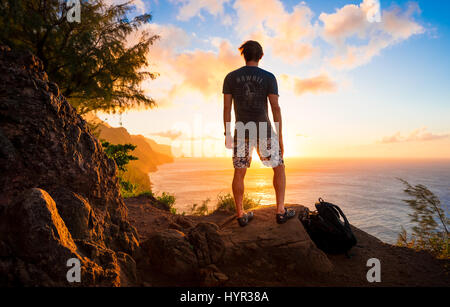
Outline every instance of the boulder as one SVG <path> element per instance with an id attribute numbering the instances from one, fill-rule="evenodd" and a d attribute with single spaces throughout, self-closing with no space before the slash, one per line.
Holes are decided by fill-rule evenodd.
<path id="1" fill-rule="evenodd" d="M 174 216 L 175 222 L 176 224 L 181 226 L 182 228 L 187 229 L 188 229 L 194 226 L 193 222 L 192 222 L 187 218 L 182 215 L 176 215 Z"/>
<path id="2" fill-rule="evenodd" d="M 80 195 L 66 189 L 60 189 L 52 193 L 53 199 L 56 200 L 56 204 L 60 215 L 64 221 L 71 234 L 74 239 L 98 242 L 103 242 L 103 237 L 102 228 L 97 219 L 94 212 L 86 199 Z"/>
<path id="3" fill-rule="evenodd" d="M 201 286 L 210 287 L 215 287 L 224 285 L 228 280 L 230 278 L 220 271 L 216 265 L 212 264 L 211 264 L 203 268 L 201 268 L 199 272 L 200 276 L 201 284 L 200 283 Z"/>
<path id="4" fill-rule="evenodd" d="M 8 285 L 16 285 L 34 286 L 38 285 L 49 286 L 59 286 L 64 285 L 68 286 L 87 285 L 94 283 L 98 285 L 120 285 L 119 274 L 120 270 L 115 264 L 115 258 L 103 262 L 103 267 L 92 261 L 80 252 L 64 222 L 59 215 L 54 201 L 47 192 L 36 188 L 27 191 L 15 202 L 4 208 L 4 212 L 0 218 L 0 240 L 4 243 L 0 253 L 4 261 L 0 266 L 0 275 L 8 276 Z M 68 270 L 67 261 L 73 258 L 79 259 L 81 266 L 81 283 L 69 283 L 66 276 Z"/>
<path id="5" fill-rule="evenodd" d="M 234 218 L 227 220 L 221 227 L 221 236 L 225 245 L 225 253 L 222 260 L 218 265 L 228 276 L 246 274 L 256 280 L 269 280 L 281 278 L 283 274 L 296 275 L 301 279 L 310 280 L 316 276 L 331 272 L 333 267 L 326 255 L 316 247 L 303 227 L 297 216 L 283 224 L 277 224 L 275 220 L 275 206 L 262 206 L 254 210 L 256 217 L 245 227 L 240 227 Z M 304 209 L 301 205 L 293 208 L 298 212 Z"/>
<path id="6" fill-rule="evenodd" d="M 109 251 L 115 254 L 121 252 L 133 256 L 139 247 L 137 231 L 127 220 L 127 211 L 120 193 L 117 168 L 113 160 L 107 157 L 99 141 L 92 135 L 86 122 L 60 93 L 57 85 L 49 81 L 40 60 L 28 52 L 16 52 L 7 47 L 0 45 L 0 171 L 0 220 L 7 220 L 6 214 L 25 229 L 23 233 L 29 233 L 32 237 L 23 236 L 15 225 L 7 224 L 17 230 L 12 232 L 16 238 L 9 234 L 7 239 L 0 239 L 0 248 L 4 251 L 12 251 L 7 258 L 0 258 L 0 267 L 9 268 L 11 263 L 17 263 L 22 269 L 23 276 L 31 274 L 36 264 L 25 255 L 34 255 L 35 249 L 46 248 L 49 253 L 39 252 L 40 257 L 48 257 L 48 263 L 54 263 L 52 249 L 70 251 L 76 250 L 80 246 L 94 245 L 98 250 Z M 40 198 L 47 200 L 49 196 L 56 204 L 56 209 L 46 217 L 41 216 L 28 220 L 28 224 L 19 223 L 20 215 L 11 215 L 11 208 L 18 206 L 19 201 L 26 192 L 36 187 L 48 193 Z M 55 276 L 52 268 L 38 267 L 42 279 L 36 277 L 33 286 L 48 284 L 46 277 L 57 285 L 60 279 L 51 280 Z M 16 279 L 7 277 L 0 280 L 0 285 L 8 285 Z M 32 234 L 30 229 L 48 229 L 54 230 Z M 42 246 L 29 240 L 34 236 L 39 236 Z M 32 215 L 42 212 L 20 208 Z M 92 279 L 92 286 L 100 283 L 99 279 Z M 12 272 L 5 272 L 4 276 L 15 276 Z M 112 260 L 118 269 L 116 257 Z M 39 197 L 34 194 L 32 198 L 38 201 Z M 65 226 L 60 228 L 62 219 Z M 55 219 L 57 211 L 60 219 Z M 114 286 L 121 283 L 113 281 Z M 20 253 L 20 260 L 15 253 Z"/>
<path id="7" fill-rule="evenodd" d="M 207 265 L 216 263 L 220 261 L 225 251 L 225 245 L 223 241 L 218 232 L 219 228 L 216 224 L 212 223 L 205 223 L 203 222 L 198 224 L 193 228 L 191 228 L 187 236 L 188 241 L 193 245 L 195 254 L 196 254 L 199 266 L 202 267 Z"/>
<path id="8" fill-rule="evenodd" d="M 197 258 L 193 251 L 193 248 L 186 239 L 186 236 L 181 232 L 173 229 L 169 229 L 165 231 L 156 232 L 149 236 L 149 238 L 141 244 L 142 257 L 146 260 L 152 269 L 168 277 L 176 278 L 181 282 L 195 279 L 197 272 Z"/>

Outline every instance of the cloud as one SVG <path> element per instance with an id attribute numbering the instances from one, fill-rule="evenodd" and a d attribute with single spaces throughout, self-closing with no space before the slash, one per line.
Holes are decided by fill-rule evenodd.
<path id="1" fill-rule="evenodd" d="M 182 29 L 172 25 L 168 25 L 150 24 L 146 29 L 152 33 L 161 36 L 150 49 L 149 58 L 153 70 L 159 73 L 159 77 L 154 80 L 149 80 L 143 83 L 146 90 L 157 102 L 159 106 L 167 106 L 173 103 L 175 99 L 179 99 L 188 95 L 200 95 L 207 99 L 214 97 L 221 94 L 224 77 L 231 71 L 242 65 L 242 59 L 236 47 L 234 49 L 230 42 L 222 38 L 216 37 L 210 40 L 214 49 L 210 50 L 186 50 L 187 46 L 199 39 L 192 35 L 188 34 Z M 191 98 L 191 102 L 197 98 Z M 184 101 L 189 100 L 185 98 Z"/>
<path id="2" fill-rule="evenodd" d="M 242 60 L 237 51 L 232 48 L 231 44 L 228 41 L 224 40 L 219 43 L 218 52 L 198 50 L 181 54 L 174 59 L 173 58 L 174 67 L 179 73 L 185 77 L 183 84 L 183 86 L 192 89 L 198 90 L 206 96 L 216 95 L 217 93 L 221 94 L 223 80 L 227 73 L 242 65 Z"/>
<path id="3" fill-rule="evenodd" d="M 422 34 L 426 30 L 414 19 L 414 15 L 421 12 L 416 3 L 411 3 L 403 10 L 397 6 L 389 10 L 379 11 L 379 2 L 375 0 L 363 0 L 360 5 L 349 4 L 339 9 L 337 9 L 335 13 L 329 14 L 324 13 L 320 14 L 319 19 L 323 24 L 322 29 L 322 37 L 328 42 L 334 46 L 336 51 L 334 57 L 330 59 L 330 64 L 336 68 L 341 69 L 351 69 L 367 63 L 375 56 L 379 55 L 382 50 L 407 39 L 414 35 Z M 358 43 L 349 44 L 349 39 L 358 40 Z M 380 17 L 379 22 L 373 17 L 379 14 Z"/>
<path id="4" fill-rule="evenodd" d="M 385 144 L 398 143 L 405 142 L 428 141 L 438 140 L 443 139 L 449 138 L 450 134 L 435 134 L 428 132 L 426 127 L 418 129 L 412 131 L 408 136 L 404 136 L 399 132 L 397 132 L 391 136 L 387 136 L 382 138 L 378 143 Z"/>
<path id="5" fill-rule="evenodd" d="M 417 5 L 411 4 L 405 8 L 393 7 L 381 13 L 376 0 L 364 0 L 358 5 L 348 4 L 330 14 L 323 13 L 318 16 L 319 21 L 313 23 L 314 14 L 303 1 L 288 11 L 280 0 L 256 1 L 252 0 L 236 0 L 233 4 L 233 35 L 242 41 L 252 38 L 261 42 L 267 55 L 294 65 L 307 59 L 314 55 L 321 60 L 319 71 L 328 71 L 332 68 L 351 69 L 369 62 L 384 49 L 392 45 L 424 31 L 423 27 L 414 20 L 414 15 L 419 12 Z M 147 94 L 156 100 L 159 106 L 167 106 L 175 104 L 193 104 L 210 100 L 216 101 L 220 95 L 223 80 L 227 73 L 243 65 L 237 47 L 222 37 L 200 37 L 174 25 L 148 24 L 142 29 L 161 36 L 150 49 L 149 58 L 151 70 L 159 73 L 158 79 L 142 82 Z M 292 75 L 282 77 L 282 85 L 296 95 L 328 93 L 338 91 L 338 83 L 325 72 L 308 78 Z M 224 4 L 232 1 L 211 1 L 173 0 L 180 4 L 179 18 L 189 19 L 206 11 L 215 16 L 224 15 Z M 322 45 L 316 47 L 314 43 L 319 34 L 328 43 L 333 52 L 330 58 L 323 58 L 320 48 L 326 48 Z M 205 46 L 205 43 L 210 45 L 210 50 L 191 49 L 197 45 Z M 227 15 L 226 19 L 229 24 L 232 18 Z M 381 22 L 374 22 L 379 14 Z"/>
<path id="6" fill-rule="evenodd" d="M 337 91 L 338 86 L 325 72 L 316 76 L 309 78 L 302 79 L 297 77 L 291 76 L 285 74 L 281 75 L 281 81 L 289 87 L 296 95 L 300 96 L 307 93 L 319 94 L 320 93 L 334 92 Z"/>
<path id="7" fill-rule="evenodd" d="M 177 0 L 174 2 L 182 4 L 178 12 L 177 19 L 184 21 L 186 21 L 196 16 L 202 18 L 201 13 L 202 11 L 206 11 L 210 14 L 214 16 L 220 16 L 224 17 L 223 21 L 225 24 L 230 23 L 230 17 L 224 14 L 224 4 L 231 0 Z"/>
<path id="8" fill-rule="evenodd" d="M 246 0 L 237 0 L 233 6 L 237 15 L 237 20 L 235 30 L 238 36 L 243 40 L 251 39 L 260 41 L 264 48 L 272 52 L 273 56 L 280 58 L 287 62 L 300 62 L 310 57 L 316 49 L 313 47 L 312 42 L 315 37 L 315 29 L 311 22 L 313 13 L 303 2 L 295 6 L 290 13 L 286 11 L 282 2 L 278 0 L 266 0 L 262 1 Z"/>
<path id="9" fill-rule="evenodd" d="M 332 14 L 321 13 L 319 18 L 323 23 L 323 36 L 328 40 L 333 40 L 338 41 L 343 40 L 350 36 L 357 35 L 364 38 L 367 28 L 372 24 L 368 21 L 366 7 L 364 4 L 369 1 L 365 0 L 359 5 L 350 4 L 336 10 L 336 12 Z"/>

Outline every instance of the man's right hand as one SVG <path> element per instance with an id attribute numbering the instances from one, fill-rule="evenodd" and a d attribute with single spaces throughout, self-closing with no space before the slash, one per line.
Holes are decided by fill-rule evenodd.
<path id="1" fill-rule="evenodd" d="M 232 149 L 233 147 L 233 139 L 231 135 L 229 134 L 228 133 L 225 137 L 225 147 L 228 149 Z"/>

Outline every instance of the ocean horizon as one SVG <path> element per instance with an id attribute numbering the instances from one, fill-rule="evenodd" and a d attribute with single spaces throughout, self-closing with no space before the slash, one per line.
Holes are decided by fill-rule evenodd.
<path id="1" fill-rule="evenodd" d="M 398 178 L 406 180 L 412 185 L 423 184 L 438 196 L 443 204 L 450 204 L 450 160 L 415 160 L 381 159 L 331 158 L 285 158 L 287 182 L 286 191 L 286 203 L 303 205 L 314 210 L 314 205 L 320 197 L 341 207 L 351 224 L 388 243 L 395 243 L 402 226 L 409 231 L 412 226 L 409 215 L 412 211 L 403 200 L 409 197 L 403 192 L 404 186 Z M 211 200 L 208 204 L 210 209 L 215 209 L 218 195 L 231 193 L 231 184 L 233 173 L 231 158 L 177 158 L 174 162 L 159 166 L 157 171 L 149 174 L 152 185 L 152 190 L 156 193 L 168 192 L 176 196 L 175 208 L 180 212 L 190 213 L 190 209 L 194 203 L 200 204 L 207 199 Z M 245 179 L 245 191 L 252 197 L 260 200 L 262 205 L 276 204 L 272 181 L 272 170 L 261 165 L 259 159 L 254 159 Z"/>

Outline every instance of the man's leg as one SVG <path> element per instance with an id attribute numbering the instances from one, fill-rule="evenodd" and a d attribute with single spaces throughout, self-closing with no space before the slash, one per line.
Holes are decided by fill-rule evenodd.
<path id="1" fill-rule="evenodd" d="M 272 169 L 274 170 L 273 183 L 276 195 L 277 209 L 277 213 L 282 214 L 285 212 L 284 203 L 285 195 L 286 179 L 285 172 L 285 168 L 284 164 L 282 164 Z"/>
<path id="2" fill-rule="evenodd" d="M 233 194 L 236 207 L 237 216 L 238 218 L 242 217 L 244 213 L 243 210 L 243 206 L 244 184 L 244 180 L 247 168 L 235 168 L 233 180 L 232 185 Z"/>

